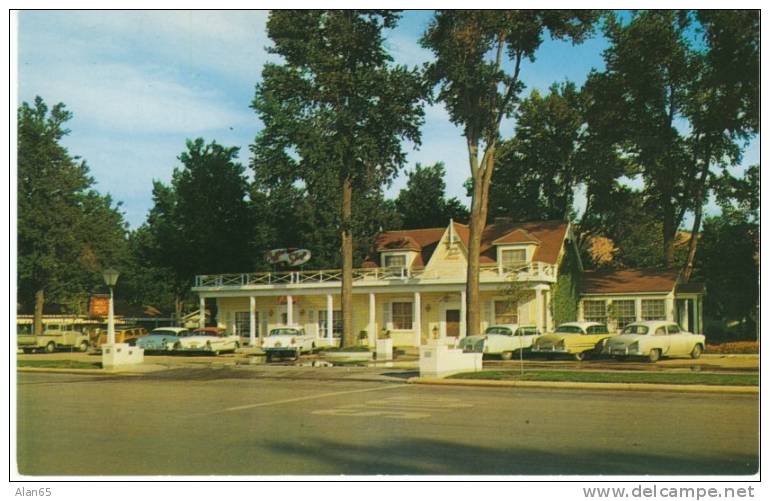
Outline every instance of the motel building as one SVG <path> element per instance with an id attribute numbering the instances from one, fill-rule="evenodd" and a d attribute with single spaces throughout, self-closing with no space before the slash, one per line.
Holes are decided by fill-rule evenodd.
<path id="1" fill-rule="evenodd" d="M 482 236 L 480 267 L 482 330 L 491 324 L 508 323 L 537 326 L 542 333 L 554 329 L 553 299 L 573 301 L 573 317 L 562 320 L 593 320 L 607 322 L 611 329 L 617 329 L 634 320 L 661 319 L 674 320 L 695 332 L 702 332 L 702 286 L 690 284 L 686 287 L 678 285 L 677 273 L 630 270 L 611 272 L 585 272 L 580 262 L 570 224 L 563 221 L 545 221 L 516 223 L 501 219 L 487 226 Z M 417 347 L 434 338 L 463 338 L 466 334 L 465 290 L 469 226 L 450 221 L 447 227 L 382 232 L 376 238 L 371 252 L 361 267 L 353 270 L 353 326 L 361 342 L 373 346 L 377 338 L 387 333 L 397 347 Z M 217 301 L 217 325 L 256 344 L 274 328 L 297 325 L 316 338 L 316 346 L 338 345 L 342 327 L 340 295 L 341 269 L 304 270 L 196 276 L 193 291 L 199 294 L 202 313 L 207 299 Z M 511 282 L 518 282 L 517 305 L 506 298 L 505 290 L 511 288 Z M 580 289 L 567 291 L 566 283 L 582 284 Z"/>

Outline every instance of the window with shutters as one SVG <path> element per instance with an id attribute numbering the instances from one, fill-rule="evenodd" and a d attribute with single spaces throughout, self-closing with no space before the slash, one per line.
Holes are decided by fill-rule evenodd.
<path id="1" fill-rule="evenodd" d="M 391 322 L 394 329 L 401 330 L 409 330 L 413 328 L 413 306 L 412 302 L 393 302 L 391 305 Z"/>

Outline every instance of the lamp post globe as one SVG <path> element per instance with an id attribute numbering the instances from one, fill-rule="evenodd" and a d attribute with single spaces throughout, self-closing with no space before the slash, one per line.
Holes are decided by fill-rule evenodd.
<path id="1" fill-rule="evenodd" d="M 110 291 L 108 315 L 108 335 L 107 344 L 111 346 L 115 344 L 114 313 L 113 290 L 119 276 L 119 272 L 111 267 L 103 271 L 103 277 L 106 285 L 109 287 Z"/>

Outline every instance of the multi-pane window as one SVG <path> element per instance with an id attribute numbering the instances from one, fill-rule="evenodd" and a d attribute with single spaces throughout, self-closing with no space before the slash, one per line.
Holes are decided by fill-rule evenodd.
<path id="1" fill-rule="evenodd" d="M 413 328 L 413 306 L 411 302 L 393 302 L 391 305 L 391 320 L 394 329 L 408 330 Z"/>
<path id="2" fill-rule="evenodd" d="M 494 308 L 495 324 L 514 324 L 518 323 L 518 311 L 517 304 L 507 301 L 495 301 Z"/>
<path id="3" fill-rule="evenodd" d="M 665 312 L 665 300 L 661 299 L 649 299 L 645 300 L 643 299 L 641 303 L 641 315 L 643 320 L 665 320 L 666 317 Z"/>
<path id="4" fill-rule="evenodd" d="M 614 300 L 612 303 L 613 315 L 615 318 L 616 325 L 618 330 L 622 330 L 626 326 L 636 320 L 636 301 L 632 299 L 633 300 Z"/>
<path id="5" fill-rule="evenodd" d="M 239 336 L 246 337 L 250 336 L 250 315 L 248 311 L 236 311 L 235 314 L 235 334 Z M 259 325 L 258 316 L 258 312 L 255 312 L 255 317 L 256 325 Z"/>
<path id="6" fill-rule="evenodd" d="M 341 310 L 333 310 L 332 321 L 332 335 L 337 338 L 341 337 L 343 329 L 342 312 Z M 319 334 L 322 338 L 328 336 L 327 329 L 327 310 L 318 310 L 318 318 Z"/>
<path id="7" fill-rule="evenodd" d="M 406 266 L 406 255 L 385 255 L 384 258 L 384 266 L 388 268 L 392 267 L 397 268 L 402 268 Z"/>
<path id="8" fill-rule="evenodd" d="M 583 316 L 585 321 L 597 322 L 602 323 L 607 323 L 607 313 L 606 302 L 603 300 L 583 300 Z"/>
<path id="9" fill-rule="evenodd" d="M 526 263 L 526 249 L 506 249 L 501 251 L 501 258 L 503 267 L 508 268 L 514 268 L 522 266 Z"/>

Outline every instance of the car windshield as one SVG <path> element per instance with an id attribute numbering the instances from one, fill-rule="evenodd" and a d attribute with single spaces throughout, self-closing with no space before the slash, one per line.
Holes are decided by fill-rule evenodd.
<path id="1" fill-rule="evenodd" d="M 579 326 L 571 325 L 564 325 L 557 327 L 555 333 L 568 334 L 582 334 L 583 330 Z"/>
<path id="2" fill-rule="evenodd" d="M 286 328 L 280 328 L 278 329 L 274 329 L 270 331 L 269 336 L 289 336 L 298 335 L 298 331 L 296 329 Z"/>
<path id="3" fill-rule="evenodd" d="M 486 329 L 485 334 L 501 335 L 505 335 L 510 336 L 512 331 L 508 328 L 504 327 L 490 327 Z"/>
<path id="4" fill-rule="evenodd" d="M 629 334 L 644 335 L 648 334 L 649 330 L 648 326 L 640 325 L 628 325 L 623 329 L 622 334 Z"/>
<path id="5" fill-rule="evenodd" d="M 170 336 L 182 336 L 189 335 L 189 331 L 182 331 L 177 333 L 177 332 L 165 330 L 154 330 L 149 334 L 153 335 Z"/>

